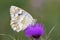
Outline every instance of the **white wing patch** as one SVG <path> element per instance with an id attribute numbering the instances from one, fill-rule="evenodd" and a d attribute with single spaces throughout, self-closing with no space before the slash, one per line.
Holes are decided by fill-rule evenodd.
<path id="1" fill-rule="evenodd" d="M 36 22 L 37 21 L 34 22 L 35 18 L 34 20 L 33 18 L 29 13 L 24 10 L 20 8 L 15 6 L 11 6 L 10 11 L 11 19 L 11 23 L 10 24 L 13 30 L 18 32 L 22 30 L 25 30 L 28 26 Z"/>

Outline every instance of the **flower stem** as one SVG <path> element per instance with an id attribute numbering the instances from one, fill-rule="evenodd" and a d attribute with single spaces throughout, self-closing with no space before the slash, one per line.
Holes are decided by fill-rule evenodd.
<path id="1" fill-rule="evenodd" d="M 39 38 L 35 38 L 32 40 L 39 40 Z"/>

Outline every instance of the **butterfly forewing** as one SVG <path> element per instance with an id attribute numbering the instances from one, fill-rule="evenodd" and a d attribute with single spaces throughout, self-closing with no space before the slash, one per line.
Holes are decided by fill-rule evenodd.
<path id="1" fill-rule="evenodd" d="M 11 6 L 10 11 L 11 19 L 11 23 L 10 24 L 13 30 L 17 31 L 18 32 L 22 30 L 24 30 L 30 25 L 31 25 L 34 19 L 33 18 L 29 13 L 24 10 L 20 8 L 15 6 Z"/>

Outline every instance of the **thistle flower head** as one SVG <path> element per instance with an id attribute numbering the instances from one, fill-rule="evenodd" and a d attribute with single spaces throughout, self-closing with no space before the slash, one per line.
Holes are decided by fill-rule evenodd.
<path id="1" fill-rule="evenodd" d="M 44 29 L 44 25 L 41 23 L 37 23 L 33 25 L 30 25 L 25 31 L 26 36 L 29 37 L 39 38 L 39 37 L 44 35 L 45 31 Z"/>

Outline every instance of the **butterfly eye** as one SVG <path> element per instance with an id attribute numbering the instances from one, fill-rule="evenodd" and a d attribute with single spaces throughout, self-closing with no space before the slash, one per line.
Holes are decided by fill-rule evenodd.
<path id="1" fill-rule="evenodd" d="M 19 17 L 21 14 L 18 14 Z"/>
<path id="2" fill-rule="evenodd" d="M 18 14 L 18 16 L 19 16 L 23 14 Z"/>
<path id="3" fill-rule="evenodd" d="M 18 16 L 22 15 L 24 13 L 22 12 L 23 13 L 18 13 Z"/>

